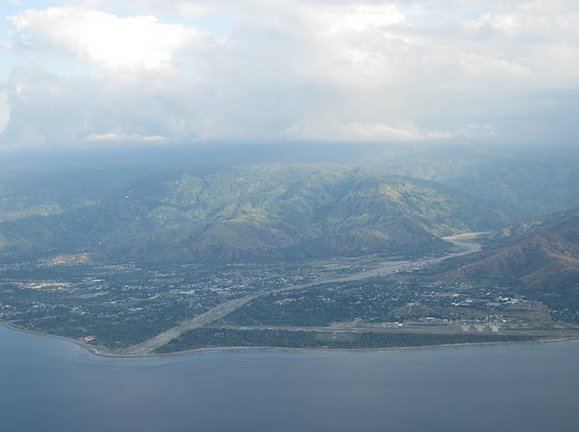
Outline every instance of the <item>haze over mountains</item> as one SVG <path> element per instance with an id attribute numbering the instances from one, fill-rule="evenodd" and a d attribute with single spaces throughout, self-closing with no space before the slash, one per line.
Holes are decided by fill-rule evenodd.
<path id="1" fill-rule="evenodd" d="M 576 186 L 579 176 L 574 153 L 561 149 L 546 157 L 540 151 L 528 152 L 518 158 L 516 150 L 491 147 L 477 149 L 463 146 L 389 146 L 383 148 L 343 146 L 329 155 L 326 147 L 312 145 L 297 153 L 288 146 L 254 153 L 253 160 L 238 156 L 247 152 L 234 148 L 138 152 L 129 150 L 122 152 L 66 155 L 70 160 L 55 158 L 42 162 L 11 163 L 0 181 L 0 252 L 5 257 L 42 257 L 87 252 L 95 259 L 151 260 L 165 262 L 205 262 L 220 263 L 380 253 L 390 257 L 438 253 L 449 246 L 439 238 L 460 232 L 498 230 L 525 218 L 579 206 L 579 193 Z M 341 163 L 324 164 L 323 159 Z"/>
<path id="2" fill-rule="evenodd" d="M 401 175 L 433 181 L 468 194 L 481 200 L 489 205 L 498 207 L 516 221 L 579 207 L 579 188 L 575 187 L 579 182 L 579 152 L 571 146 L 524 147 L 520 146 L 490 146 L 477 143 L 459 145 L 430 145 L 399 147 L 399 152 L 384 151 L 380 159 L 381 165 L 389 171 Z"/>

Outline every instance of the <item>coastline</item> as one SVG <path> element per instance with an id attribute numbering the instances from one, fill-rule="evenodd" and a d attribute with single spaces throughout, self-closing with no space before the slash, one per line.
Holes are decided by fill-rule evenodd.
<path id="1" fill-rule="evenodd" d="M 320 285 L 333 282 L 352 281 L 389 274 L 404 268 L 417 265 L 426 266 L 431 266 L 451 258 L 473 254 L 481 251 L 481 245 L 475 242 L 463 241 L 450 236 L 443 239 L 453 244 L 456 250 L 434 258 L 430 257 L 424 257 L 418 260 L 395 262 L 396 263 L 386 261 L 371 270 L 342 277 L 321 280 L 274 289 L 257 294 L 253 294 L 227 301 L 191 319 L 182 322 L 175 326 L 144 341 L 116 351 L 86 343 L 80 340 L 37 331 L 19 328 L 10 323 L 0 321 L 0 324 L 17 331 L 64 340 L 75 344 L 98 356 L 120 358 L 136 358 L 163 355 L 153 352 L 158 348 L 173 340 L 185 331 L 201 327 L 231 313 L 238 308 L 255 299 L 272 293 L 281 292 Z M 407 347 L 390 347 L 386 348 L 321 348 L 317 350 L 344 350 L 348 351 L 357 350 L 396 349 Z M 181 352 L 194 352 L 198 350 L 204 350 L 221 349 L 221 347 L 186 350 Z M 437 346 L 441 345 L 422 345 L 415 348 Z M 242 349 L 255 347 L 231 347 Z M 286 348 L 299 350 L 309 348 Z"/>
<path id="2" fill-rule="evenodd" d="M 225 351 L 257 351 L 280 352 L 301 352 L 324 353 L 347 353 L 380 352 L 460 348 L 483 346 L 542 344 L 577 341 L 579 336 L 553 337 L 544 337 L 533 340 L 522 341 L 470 342 L 464 343 L 390 347 L 378 348 L 325 348 L 258 346 L 247 347 L 239 346 L 207 347 L 164 353 L 155 353 L 128 355 L 115 352 L 101 347 L 90 345 L 76 339 L 19 328 L 8 322 L 0 321 L 0 325 L 11 331 L 62 341 L 72 344 L 97 357 L 116 359 L 138 359 L 174 357 Z"/>
<path id="3" fill-rule="evenodd" d="M 46 333 L 39 332 L 18 327 L 8 322 L 0 321 L 0 326 L 12 331 L 31 335 L 46 338 L 67 342 L 82 348 L 94 354 L 91 349 L 96 347 L 91 346 L 80 341 L 75 339 L 57 335 Z"/>
<path id="4" fill-rule="evenodd" d="M 575 341 L 579 340 L 579 337 L 573 337 L 545 338 L 528 341 L 481 342 L 475 342 L 448 344 L 428 345 L 406 346 L 375 348 L 310 348 L 272 347 L 264 346 L 242 347 L 233 346 L 196 348 L 188 350 L 135 356 L 111 356 L 93 353 L 94 354 L 114 358 L 145 358 L 164 357 L 184 355 L 191 355 L 222 351 L 259 351 L 282 352 L 343 353 L 362 353 L 400 351 L 428 350 L 439 349 L 459 348 L 508 345 L 545 344 L 551 343 Z"/>

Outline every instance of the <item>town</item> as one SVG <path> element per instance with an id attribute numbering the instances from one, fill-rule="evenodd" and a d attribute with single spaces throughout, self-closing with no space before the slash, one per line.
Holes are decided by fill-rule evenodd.
<path id="1" fill-rule="evenodd" d="M 387 273 L 377 271 L 385 265 L 377 255 L 355 259 L 339 258 L 281 265 L 265 264 L 241 264 L 212 267 L 191 264 L 177 265 L 141 265 L 131 262 L 116 264 L 107 263 L 38 261 L 0 265 L 0 320 L 21 329 L 66 337 L 100 349 L 121 350 L 142 342 L 230 301 L 247 298 L 223 317 L 213 320 L 203 327 L 225 329 L 229 332 L 252 332 L 257 335 L 277 331 L 275 338 L 267 337 L 267 343 L 284 346 L 289 332 L 332 334 L 386 333 L 390 334 L 476 336 L 526 337 L 546 337 L 556 331 L 574 334 L 577 329 L 573 323 L 552 319 L 557 314 L 541 302 L 513 294 L 508 286 L 441 280 L 436 276 L 436 270 L 424 264 L 392 264 Z M 182 341 L 159 350 L 191 348 L 190 344 Z M 208 346 L 215 346 L 215 341 L 205 340 Z"/>

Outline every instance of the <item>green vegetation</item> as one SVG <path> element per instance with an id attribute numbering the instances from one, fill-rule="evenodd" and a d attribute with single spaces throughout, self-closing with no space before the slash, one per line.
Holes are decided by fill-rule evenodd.
<path id="1" fill-rule="evenodd" d="M 379 253 L 388 256 L 419 256 L 430 253 L 441 253 L 448 246 L 438 237 L 455 232 L 498 228 L 505 220 L 501 213 L 477 204 L 464 195 L 427 182 L 389 175 L 384 172 L 323 165 L 263 165 L 240 168 L 189 171 L 143 172 L 70 172 L 41 179 L 17 178 L 2 179 L 0 190 L 0 252 L 6 257 L 26 258 L 87 252 L 95 259 L 171 262 L 214 262 L 219 263 L 280 260 Z M 41 187 L 34 189 L 28 185 L 41 181 Z"/>
<path id="2" fill-rule="evenodd" d="M 278 325 L 301 326 L 327 326 L 335 322 L 351 322 L 355 320 L 361 320 L 365 322 L 390 322 L 399 321 L 400 317 L 393 311 L 407 304 L 416 300 L 419 296 L 417 288 L 394 280 L 374 280 L 327 284 L 316 287 L 284 293 L 271 294 L 257 299 L 223 319 L 221 322 L 242 325 Z"/>
<path id="3" fill-rule="evenodd" d="M 473 334 L 409 334 L 372 332 L 356 333 L 346 333 L 340 332 L 324 333 L 301 331 L 273 330 L 242 330 L 222 328 L 204 328 L 191 331 L 172 341 L 156 352 L 165 353 L 195 349 L 214 347 L 271 347 L 294 348 L 331 349 L 365 349 L 430 346 L 450 344 L 479 343 L 506 342 L 519 342 L 535 340 L 533 336 L 516 336 Z"/>

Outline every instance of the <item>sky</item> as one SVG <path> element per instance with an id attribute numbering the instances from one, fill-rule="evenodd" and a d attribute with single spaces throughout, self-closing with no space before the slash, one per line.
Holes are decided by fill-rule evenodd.
<path id="1" fill-rule="evenodd" d="M 408 0 L 399 2 L 330 0 L 95 0 L 62 2 L 47 0 L 10 0 L 0 3 L 0 150 L 92 148 L 141 144 L 252 143 L 322 142 L 339 143 L 438 142 L 442 141 L 541 144 L 574 143 L 579 131 L 579 3 L 575 0 Z"/>

